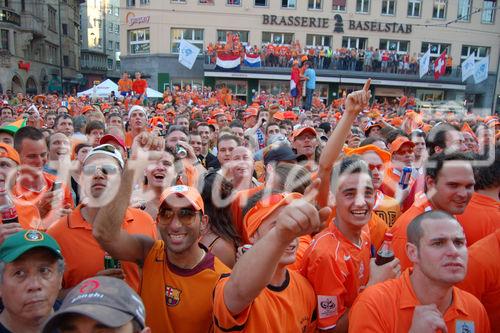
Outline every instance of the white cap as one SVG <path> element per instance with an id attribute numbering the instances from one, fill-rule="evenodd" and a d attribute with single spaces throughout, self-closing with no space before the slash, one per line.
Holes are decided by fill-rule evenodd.
<path id="1" fill-rule="evenodd" d="M 119 164 L 122 170 L 124 169 L 124 161 L 120 152 L 120 151 L 110 144 L 104 144 L 96 147 L 92 149 L 92 150 L 86 157 L 83 162 L 84 165 L 88 159 L 92 156 L 99 154 L 101 154 L 109 156 L 115 158 Z"/>
<path id="2" fill-rule="evenodd" d="M 139 110 L 140 111 L 147 117 L 147 114 L 144 108 L 145 107 L 143 107 L 139 105 L 135 105 L 130 108 L 128 116 L 129 118 L 130 119 L 132 112 Z"/>

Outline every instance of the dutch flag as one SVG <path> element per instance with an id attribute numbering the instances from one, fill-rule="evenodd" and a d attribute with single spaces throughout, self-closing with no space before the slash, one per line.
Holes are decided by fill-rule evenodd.
<path id="1" fill-rule="evenodd" d="M 231 54 L 219 52 L 217 55 L 216 64 L 215 70 L 222 71 L 239 71 L 240 69 L 240 62 L 241 64 L 240 56 L 237 54 Z"/>
<path id="2" fill-rule="evenodd" d="M 245 55 L 244 62 L 245 65 L 251 67 L 261 67 L 261 62 L 260 55 L 258 54 L 250 54 L 246 53 Z"/>

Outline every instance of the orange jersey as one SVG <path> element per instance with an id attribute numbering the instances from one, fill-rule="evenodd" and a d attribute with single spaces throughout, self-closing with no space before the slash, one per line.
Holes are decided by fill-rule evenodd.
<path id="1" fill-rule="evenodd" d="M 104 269 L 104 257 L 105 253 L 92 234 L 92 225 L 83 219 L 81 212 L 81 204 L 71 212 L 71 214 L 60 219 L 47 230 L 47 233 L 54 237 L 60 246 L 66 265 L 63 280 L 63 288 L 71 288 L 85 279 L 93 276 L 98 272 Z M 146 213 L 141 210 L 128 207 L 122 228 L 131 234 L 138 234 L 147 236 L 156 239 L 157 237 L 156 227 L 151 217 Z M 140 279 L 139 268 L 136 263 L 126 262 L 121 262 L 125 275 L 125 280 L 134 290 L 139 291 Z"/>
<path id="2" fill-rule="evenodd" d="M 334 328 L 339 319 L 354 302 L 359 293 L 363 290 L 368 281 L 370 272 L 370 240 L 367 232 L 362 230 L 360 246 L 351 243 L 338 229 L 332 222 L 328 228 L 317 234 L 304 255 L 300 272 L 307 278 L 313 287 L 317 298 L 318 312 L 318 328 L 323 329 Z"/>
<path id="3" fill-rule="evenodd" d="M 155 333 L 174 333 L 178 332 L 201 333 L 212 332 L 212 316 L 213 312 L 212 299 L 214 288 L 221 275 L 231 271 L 224 264 L 211 253 L 207 253 L 201 262 L 192 269 L 182 269 L 168 262 L 163 240 L 157 240 L 148 254 L 143 267 L 143 276 L 140 294 L 146 309 L 146 324 Z"/>
<path id="4" fill-rule="evenodd" d="M 215 332 L 253 332 L 257 333 L 270 332 L 314 332 L 316 327 L 315 314 L 316 306 L 314 292 L 311 286 L 306 279 L 297 272 L 293 271 L 287 271 L 286 279 L 283 285 L 278 287 L 274 286 L 268 286 L 261 291 L 259 295 L 255 298 L 249 307 L 237 315 L 232 315 L 227 308 L 224 301 L 224 288 L 229 278 L 225 277 L 217 283 L 214 293 L 214 322 Z"/>
<path id="5" fill-rule="evenodd" d="M 146 91 L 147 85 L 147 81 L 143 79 L 137 79 L 133 81 L 132 86 L 132 90 L 137 94 L 144 94 Z"/>
<path id="6" fill-rule="evenodd" d="M 463 214 L 456 216 L 462 226 L 467 240 L 467 246 L 469 246 L 500 228 L 500 202 L 488 196 L 475 192 L 474 192 L 471 199 L 466 208 Z"/>
<path id="7" fill-rule="evenodd" d="M 500 228 L 493 233 L 477 242 L 468 249 L 469 258 L 468 262 L 467 277 L 460 283 L 456 286 L 471 293 L 479 299 L 486 309 L 492 326 L 492 332 L 500 332 L 500 267 L 499 263 L 500 253 Z"/>
<path id="8" fill-rule="evenodd" d="M 125 79 L 127 80 L 121 79 L 118 82 L 118 90 L 121 92 L 130 92 L 132 89 L 132 85 L 133 83 L 131 79 Z"/>
<path id="9" fill-rule="evenodd" d="M 401 277 L 376 284 L 366 289 L 359 297 L 352 308 L 349 315 L 349 332 L 376 332 L 393 333 L 408 332 L 411 326 L 415 306 L 422 305 L 415 295 L 410 279 L 410 270 L 406 270 Z M 483 333 L 490 332 L 490 326 L 486 312 L 482 304 L 472 295 L 453 286 L 453 300 L 451 305 L 444 314 L 443 318 L 447 327 L 448 333 L 462 333 L 466 332 Z"/>
<path id="10" fill-rule="evenodd" d="M 399 258 L 402 271 L 407 268 L 412 267 L 413 263 L 409 260 L 406 254 L 407 232 L 407 227 L 413 219 L 424 212 L 432 210 L 433 208 L 431 204 L 428 200 L 425 194 L 422 194 L 416 198 L 414 204 L 404 213 L 397 219 L 390 231 L 393 235 L 392 246 L 396 257 Z"/>
<path id="11" fill-rule="evenodd" d="M 400 215 L 401 215 L 401 211 L 400 206 L 397 200 L 385 194 L 380 191 L 377 191 L 376 196 L 376 201 L 373 210 L 376 214 L 379 217 L 386 223 L 388 227 L 392 227 L 392 226 Z"/>

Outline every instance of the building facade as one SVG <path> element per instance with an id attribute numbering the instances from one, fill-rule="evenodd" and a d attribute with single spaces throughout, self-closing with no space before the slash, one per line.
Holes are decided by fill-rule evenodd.
<path id="1" fill-rule="evenodd" d="M 80 64 L 80 48 L 79 44 L 80 26 L 78 11 L 79 2 L 75 0 L 60 1 L 56 0 L 25 0 L 17 1 L 1 0 L 0 5 L 0 35 L 1 39 L 0 54 L 0 90 L 4 92 L 8 90 L 33 94 L 51 91 L 76 91 L 81 83 Z"/>
<path id="2" fill-rule="evenodd" d="M 271 43 L 278 44 L 291 44 L 297 40 L 303 46 L 323 46 L 334 49 L 345 48 L 389 50 L 417 57 L 431 48 L 431 59 L 436 59 L 445 49 L 452 62 L 452 74 L 435 81 L 432 76 L 404 75 L 328 69 L 317 71 L 319 88 L 323 97 L 330 100 L 345 91 L 357 89 L 368 75 L 373 78 L 375 96 L 399 96 L 403 94 L 412 94 L 426 100 L 445 100 L 468 101 L 478 108 L 491 109 L 499 94 L 498 73 L 500 38 L 500 24 L 497 16 L 496 1 L 472 0 L 230 0 L 121 0 L 121 50 L 122 68 L 132 72 L 138 70 L 150 75 L 149 84 L 160 91 L 169 85 L 198 84 L 219 85 L 226 82 L 235 93 L 243 98 L 249 98 L 254 90 L 263 89 L 272 90 L 288 89 L 289 68 L 242 68 L 239 72 L 223 73 L 215 71 L 213 65 L 205 64 L 205 58 L 201 55 L 191 71 L 180 65 L 177 60 L 180 39 L 184 39 L 205 50 L 209 44 L 219 41 L 224 43 L 228 32 L 237 33 L 244 44 L 261 47 Z M 460 72 L 460 63 L 473 53 L 477 61 L 489 55 L 489 78 L 484 82 L 476 85 L 471 77 L 462 83 Z"/>
<path id="3" fill-rule="evenodd" d="M 87 0 L 80 6 L 81 28 L 81 51 L 82 73 L 86 79 L 86 88 L 91 87 L 94 81 L 102 81 L 107 78 L 117 81 L 120 76 L 120 0 Z"/>

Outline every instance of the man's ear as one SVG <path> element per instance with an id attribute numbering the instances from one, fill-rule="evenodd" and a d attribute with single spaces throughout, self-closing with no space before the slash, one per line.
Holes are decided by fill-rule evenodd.
<path id="1" fill-rule="evenodd" d="M 417 246 L 411 243 L 407 242 L 406 245 L 406 253 L 409 259 L 412 263 L 416 263 L 419 261 L 418 250 Z"/>
<path id="2" fill-rule="evenodd" d="M 209 217 L 208 215 L 202 215 L 201 222 L 201 231 L 204 232 L 205 232 L 208 227 Z"/>

